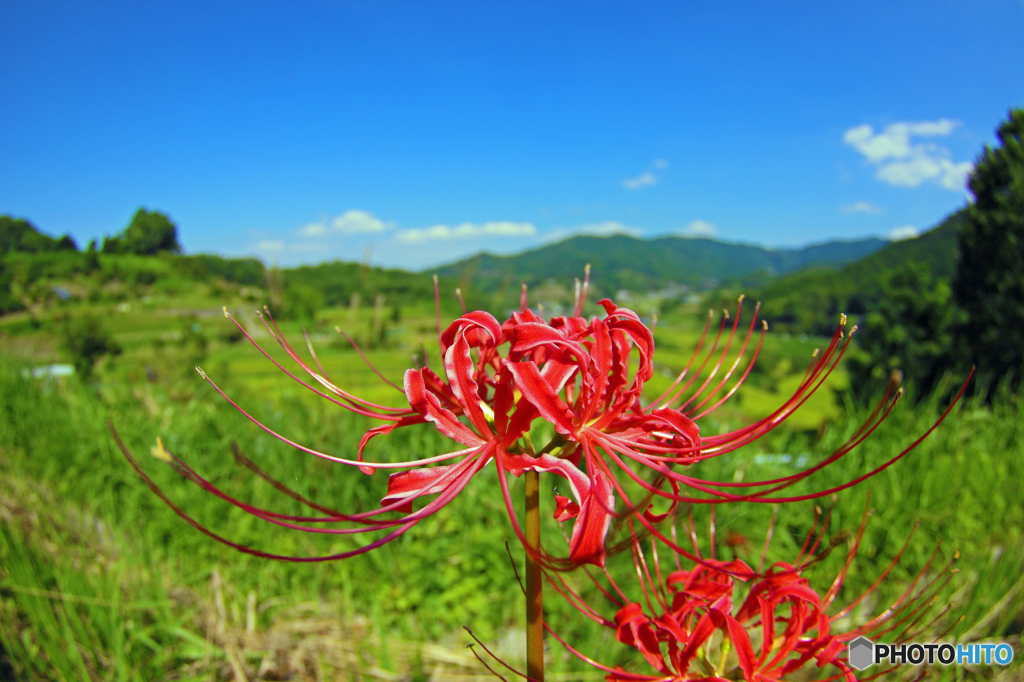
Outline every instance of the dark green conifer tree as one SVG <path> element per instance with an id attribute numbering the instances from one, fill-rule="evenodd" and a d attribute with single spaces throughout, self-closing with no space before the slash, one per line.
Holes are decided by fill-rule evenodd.
<path id="1" fill-rule="evenodd" d="M 953 284 L 956 303 L 967 312 L 967 321 L 959 330 L 960 347 L 970 354 L 969 362 L 976 363 L 980 374 L 996 381 L 1009 380 L 1012 386 L 1021 386 L 1021 373 L 1024 368 L 1024 304 L 1024 109 L 1014 109 L 996 132 L 1001 146 L 984 149 L 977 162 L 968 185 L 975 198 L 959 236 L 959 260 Z"/>

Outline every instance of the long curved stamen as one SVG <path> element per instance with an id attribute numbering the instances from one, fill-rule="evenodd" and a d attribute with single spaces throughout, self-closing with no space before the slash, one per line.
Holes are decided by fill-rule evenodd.
<path id="1" fill-rule="evenodd" d="M 709 310 L 703 331 L 697 343 L 693 353 L 682 371 L 677 376 L 670 386 L 657 398 L 651 403 L 654 404 L 664 403 L 659 406 L 663 409 L 667 408 L 672 401 L 664 402 L 666 397 L 671 394 L 678 384 L 687 374 L 693 362 L 697 357 L 704 343 L 714 314 L 714 310 Z"/>
<path id="2" fill-rule="evenodd" d="M 762 320 L 762 331 L 758 343 L 750 360 L 743 374 L 740 378 L 726 393 L 721 399 L 709 408 L 697 415 L 693 417 L 694 421 L 702 418 L 720 407 L 732 397 L 739 388 L 746 380 L 751 372 L 756 362 L 762 347 L 765 334 L 769 328 L 766 321 Z M 704 404 L 703 402 L 694 408 L 694 411 Z M 731 374 L 732 370 L 728 373 Z"/>
<path id="3" fill-rule="evenodd" d="M 393 463 L 370 462 L 341 458 L 318 451 L 299 444 L 283 436 L 259 421 L 240 406 L 232 399 L 209 377 L 203 374 L 203 378 L 230 404 L 244 416 L 261 429 L 283 442 L 301 451 L 329 461 L 360 467 L 365 467 L 375 469 L 402 469 L 436 463 L 472 452 L 476 448 L 470 448 L 423 459 Z"/>
<path id="4" fill-rule="evenodd" d="M 352 339 L 348 333 L 343 330 L 337 325 L 334 330 L 346 339 L 367 366 L 373 371 L 375 375 L 388 385 L 397 390 L 404 393 L 403 389 L 384 376 L 380 371 L 361 350 L 356 342 Z"/>
<path id="5" fill-rule="evenodd" d="M 737 310 L 726 344 L 715 365 L 700 387 L 678 408 L 682 413 L 690 403 L 700 397 L 714 378 L 721 367 L 731 348 L 740 320 L 744 295 L 739 297 Z"/>
<path id="6" fill-rule="evenodd" d="M 696 412 L 707 403 L 714 399 L 732 376 L 743 359 L 757 323 L 761 303 L 759 301 L 755 307 L 750 326 L 736 357 L 733 363 L 721 379 L 715 389 L 708 394 L 705 398 L 688 410 L 686 414 L 691 415 Z M 748 364 L 747 373 L 753 368 L 753 362 Z M 766 327 L 762 326 L 762 339 Z M 736 321 L 740 319 L 739 312 L 737 312 Z M 738 387 L 740 382 L 733 388 L 733 393 Z"/>
<path id="7" fill-rule="evenodd" d="M 287 376 L 304 387 L 320 396 L 345 409 L 374 418 L 385 419 L 397 419 L 404 414 L 409 414 L 414 411 L 407 409 L 398 409 L 375 404 L 348 393 L 328 382 L 318 374 L 312 373 L 317 381 L 326 388 L 340 397 L 344 402 L 325 394 L 301 380 L 285 368 L 275 359 L 225 310 L 225 316 L 234 322 L 236 326 L 257 350 Z M 390 417 L 380 416 L 379 412 L 388 412 L 393 413 Z"/>
<path id="8" fill-rule="evenodd" d="M 268 307 L 264 305 L 264 311 L 273 326 L 273 331 L 261 314 L 257 313 L 259 318 L 272 336 L 292 359 L 305 371 L 316 380 L 330 390 L 335 389 L 341 391 L 324 377 L 314 372 L 296 353 L 280 330 Z M 391 382 L 378 371 L 352 340 L 337 327 L 337 331 L 344 334 L 350 343 L 363 360 L 379 378 L 401 392 L 403 390 Z M 395 409 L 379 406 L 385 409 Z"/>
<path id="9" fill-rule="evenodd" d="M 687 381 L 683 386 L 677 389 L 673 395 L 664 401 L 663 407 L 669 407 L 683 396 L 694 382 L 702 376 L 708 363 L 715 355 L 725 329 L 730 318 L 730 316 L 727 310 L 723 310 L 722 319 L 715 338 L 712 344 L 700 365 L 694 374 Z M 713 315 L 713 310 L 708 312 Z"/>

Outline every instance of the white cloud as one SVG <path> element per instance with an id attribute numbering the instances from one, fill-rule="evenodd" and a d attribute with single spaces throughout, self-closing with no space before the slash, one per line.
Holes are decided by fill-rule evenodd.
<path id="1" fill-rule="evenodd" d="M 668 161 L 664 159 L 655 159 L 652 163 L 653 167 L 657 169 L 664 169 L 668 168 Z"/>
<path id="2" fill-rule="evenodd" d="M 919 230 L 915 227 L 911 225 L 904 225 L 892 229 L 887 235 L 887 239 L 891 241 L 901 241 L 915 238 L 919 236 Z"/>
<path id="3" fill-rule="evenodd" d="M 852 204 L 845 205 L 840 207 L 839 212 L 845 214 L 854 214 L 858 213 L 877 214 L 884 213 L 884 209 L 880 206 L 874 205 L 864 201 L 859 201 Z"/>
<path id="4" fill-rule="evenodd" d="M 536 234 L 536 227 L 530 223 L 517 223 L 506 221 L 496 221 L 479 224 L 463 223 L 454 227 L 443 225 L 437 225 L 426 228 L 415 228 L 400 230 L 395 237 L 398 242 L 409 244 L 438 240 L 467 239 L 483 237 L 524 237 Z"/>
<path id="5" fill-rule="evenodd" d="M 346 234 L 357 234 L 380 233 L 392 228 L 393 224 L 385 223 L 368 212 L 359 210 L 349 210 L 333 220 L 331 224 L 334 229 Z"/>
<path id="6" fill-rule="evenodd" d="M 286 245 L 283 240 L 259 240 L 254 247 L 256 251 L 264 253 L 278 253 L 284 250 Z"/>
<path id="7" fill-rule="evenodd" d="M 949 190 L 963 190 L 973 166 L 970 162 L 955 163 L 947 158 L 938 158 L 923 154 L 906 161 L 894 161 L 878 169 L 877 177 L 894 186 L 915 187 L 928 180 L 932 180 Z"/>
<path id="8" fill-rule="evenodd" d="M 311 223 L 300 229 L 300 233 L 304 236 L 309 237 L 314 237 L 321 236 L 327 232 L 327 227 L 322 223 Z"/>
<path id="9" fill-rule="evenodd" d="M 717 227 L 712 223 L 702 220 L 695 220 L 690 222 L 687 226 L 678 231 L 677 234 L 689 237 L 700 237 L 709 238 L 714 236 L 717 232 Z"/>
<path id="10" fill-rule="evenodd" d="M 622 180 L 622 185 L 626 188 L 632 190 L 636 190 L 645 186 L 657 184 L 658 179 L 654 174 L 649 172 L 645 172 L 635 178 Z"/>
<path id="11" fill-rule="evenodd" d="M 941 119 L 937 121 L 903 122 L 888 125 L 880 133 L 875 133 L 871 125 L 864 124 L 847 130 L 843 136 L 843 141 L 863 155 L 866 160 L 877 167 L 876 177 L 889 184 L 902 187 L 916 187 L 927 181 L 932 181 L 949 190 L 962 190 L 973 167 L 970 162 L 954 162 L 948 149 L 933 143 L 916 142 L 913 138 L 948 136 L 960 123 L 947 119 Z"/>

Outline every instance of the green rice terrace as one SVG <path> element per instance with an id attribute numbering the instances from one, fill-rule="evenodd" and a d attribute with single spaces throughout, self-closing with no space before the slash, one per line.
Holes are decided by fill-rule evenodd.
<path id="1" fill-rule="evenodd" d="M 247 337 L 288 370 L 301 373 L 257 316 L 264 303 L 280 313 L 279 330 L 306 362 L 320 364 L 333 383 L 366 400 L 395 407 L 409 404 L 400 389 L 403 371 L 418 364 L 441 368 L 431 276 L 344 264 L 265 272 L 259 261 L 228 261 L 214 257 L 62 251 L 9 254 L 5 260 L 9 306 L 0 327 L 0 679 L 93 680 L 496 680 L 476 657 L 500 667 L 471 636 L 512 667 L 524 667 L 525 618 L 518 579 L 524 560 L 492 467 L 483 469 L 451 503 L 387 545 L 343 561 L 283 563 L 238 553 L 192 528 L 152 492 L 119 450 L 114 432 L 167 499 L 212 532 L 245 546 L 283 555 L 322 556 L 358 549 L 370 542 L 357 535 L 308 535 L 255 518 L 174 472 L 169 451 L 230 496 L 284 514 L 302 514 L 305 499 L 348 513 L 376 509 L 388 488 L 386 471 L 371 476 L 291 448 L 247 419 L 194 370 L 197 366 L 254 419 L 293 441 L 341 457 L 353 459 L 363 433 L 376 424 L 314 395 L 275 366 Z M 936 640 L 966 642 L 1010 641 L 1018 652 L 1024 621 L 1024 443 L 1020 400 L 1009 384 L 983 379 L 989 391 L 969 391 L 930 435 L 898 462 L 839 494 L 779 506 L 741 502 L 722 506 L 713 519 L 716 548 L 711 548 L 708 504 L 690 509 L 700 552 L 753 565 L 793 560 L 829 513 L 829 525 L 804 574 L 821 594 L 844 572 L 834 609 L 856 603 L 833 627 L 852 630 L 927 585 L 931 602 L 900 616 Z M 737 319 L 735 298 L 719 289 L 677 296 L 624 294 L 655 335 L 654 375 L 644 386 L 643 403 L 657 399 L 691 360 L 708 322 L 707 302 L 725 300 L 732 310 L 726 322 L 716 310 L 694 368 L 711 356 L 703 376 L 721 359 L 714 383 L 729 378 L 709 408 L 743 377 L 757 348 L 757 362 L 731 399 L 698 420 L 702 438 L 735 430 L 773 413 L 798 389 L 813 360 L 833 340 L 790 323 L 762 334 L 748 296 Z M 865 401 L 852 370 L 869 362 L 867 351 L 854 343 L 823 386 L 777 428 L 743 448 L 687 468 L 700 479 L 741 483 L 790 476 L 823 461 L 859 432 L 886 386 Z M 794 497 L 842 486 L 888 462 L 932 428 L 968 375 L 952 366 L 923 394 L 911 378 L 908 394 L 860 446 L 787 490 Z M 549 590 L 544 613 L 553 633 L 582 653 L 627 671 L 646 670 L 642 657 Z M 429 423 L 373 439 L 365 452 L 368 461 L 399 461 L 441 455 L 454 446 Z M 469 307 L 489 309 L 501 320 L 517 307 L 518 287 L 476 288 L 453 272 L 440 280 L 442 328 L 461 313 L 454 289 L 462 284 Z M 542 536 L 546 550 L 565 556 L 570 526 L 552 518 L 565 479 L 541 475 Z M 597 680 L 605 676 L 547 637 L 547 676 L 554 680 Z M 608 573 L 623 585 L 637 574 L 625 524 L 615 521 L 609 536 Z M 1020 679 L 1020 661 L 1009 667 L 932 668 L 933 677 Z M 558 573 L 557 581 L 612 616 L 586 569 Z M 533 299 L 550 313 L 572 305 L 571 282 L 535 284 Z M 688 536 L 687 510 L 682 506 L 660 526 Z M 524 480 L 509 476 L 510 498 L 521 506 Z M 530 433 L 541 440 L 555 433 L 543 419 Z M 583 311 L 586 318 L 604 313 L 591 295 Z M 337 328 L 348 333 L 374 366 L 370 367 Z M 809 680 L 834 674 L 810 667 Z"/>

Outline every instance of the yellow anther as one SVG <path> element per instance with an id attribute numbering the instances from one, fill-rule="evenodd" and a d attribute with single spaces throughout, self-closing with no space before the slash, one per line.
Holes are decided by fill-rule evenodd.
<path id="1" fill-rule="evenodd" d="M 167 452 L 162 441 L 161 437 L 158 436 L 156 440 L 156 445 L 150 448 L 152 456 L 166 462 L 172 462 L 173 460 L 172 456 Z"/>

